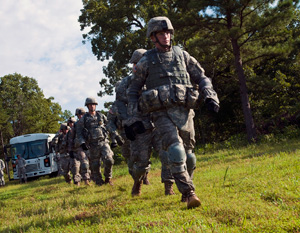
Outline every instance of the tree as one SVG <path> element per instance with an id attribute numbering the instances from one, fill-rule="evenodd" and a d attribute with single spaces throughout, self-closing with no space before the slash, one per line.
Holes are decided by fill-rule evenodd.
<path id="1" fill-rule="evenodd" d="M 52 102 L 53 97 L 45 98 L 35 79 L 20 75 L 20 74 L 15 73 L 13 74 L 6 75 L 0 78 L 0 98 L 2 106 L 2 111 L 0 115 L 0 128 L 4 137 L 6 142 L 12 137 L 30 133 L 35 133 L 42 132 L 47 133 L 56 132 L 59 127 L 58 122 L 63 119 L 59 116 L 62 114 L 60 105 Z"/>
<path id="2" fill-rule="evenodd" d="M 255 90 L 249 88 L 249 83 L 256 82 L 254 67 L 260 63 L 270 58 L 286 56 L 292 51 L 290 44 L 295 39 L 291 35 L 294 30 L 287 30 L 296 14 L 298 1 L 284 0 L 279 1 L 263 0 L 216 0 L 212 1 L 206 0 L 187 0 L 151 1 L 139 0 L 133 1 L 83 0 L 83 8 L 79 20 L 82 30 L 90 27 L 90 31 L 83 35 L 84 39 L 91 41 L 93 53 L 101 60 L 113 58 L 103 70 L 107 78 L 101 80 L 100 85 L 106 89 L 98 95 L 111 94 L 115 83 L 129 72 L 126 64 L 134 50 L 141 47 L 148 49 L 152 47 L 150 42 L 145 37 L 145 24 L 154 16 L 163 15 L 169 17 L 175 29 L 175 43 L 181 46 L 193 55 L 204 67 L 207 72 L 214 80 L 214 85 L 221 99 L 221 113 L 226 115 L 227 123 L 231 123 L 232 117 L 236 119 L 233 123 L 240 127 L 239 107 L 241 109 L 249 143 L 256 140 L 256 128 L 254 122 L 252 110 L 249 99 L 253 99 L 255 95 Z M 240 92 L 240 102 L 236 101 L 236 91 Z M 250 84 L 250 88 L 256 86 Z M 222 109 L 226 105 L 226 110 Z"/>

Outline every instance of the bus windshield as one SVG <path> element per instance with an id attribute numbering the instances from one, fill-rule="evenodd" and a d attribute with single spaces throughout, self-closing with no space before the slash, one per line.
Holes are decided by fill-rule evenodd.
<path id="1" fill-rule="evenodd" d="M 23 143 L 13 144 L 11 148 L 11 152 L 12 158 L 16 159 L 16 158 L 18 154 L 25 159 L 31 159 L 46 155 L 47 148 L 46 145 L 47 141 L 45 140 L 36 140 L 38 141 L 34 141 Z"/>

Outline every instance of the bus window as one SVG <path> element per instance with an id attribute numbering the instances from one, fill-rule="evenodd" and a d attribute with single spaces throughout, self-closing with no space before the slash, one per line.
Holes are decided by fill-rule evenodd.
<path id="1" fill-rule="evenodd" d="M 24 143 L 18 143 L 20 144 L 16 144 L 12 145 L 11 150 L 11 155 L 13 159 L 17 159 L 17 158 L 18 153 L 22 157 L 26 159 L 28 156 L 28 154 L 26 148 L 26 144 Z"/>
<path id="2" fill-rule="evenodd" d="M 42 156 L 44 156 L 46 152 L 45 140 L 37 140 L 39 141 L 28 142 L 29 154 L 29 158 L 36 158 Z"/>

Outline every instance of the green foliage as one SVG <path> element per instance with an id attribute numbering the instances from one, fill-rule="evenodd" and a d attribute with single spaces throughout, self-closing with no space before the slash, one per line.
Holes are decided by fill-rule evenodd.
<path id="1" fill-rule="evenodd" d="M 89 30 L 83 36 L 84 40 L 91 40 L 93 53 L 101 60 L 109 60 L 108 66 L 104 68 L 105 79 L 100 80 L 100 86 L 105 89 L 98 95 L 112 94 L 115 83 L 123 77 L 129 74 L 128 62 L 134 50 L 140 48 L 149 49 L 153 46 L 146 37 L 146 23 L 154 16 L 164 15 L 170 18 L 175 29 L 174 44 L 180 45 L 199 61 L 206 71 L 207 76 L 211 77 L 221 103 L 221 108 L 218 116 L 209 116 L 203 106 L 197 112 L 195 119 L 196 133 L 202 143 L 210 141 L 221 141 L 227 139 L 233 134 L 244 133 L 251 119 L 257 127 L 259 134 L 269 133 L 279 126 L 275 123 L 269 123 L 285 120 L 284 126 L 292 124 L 299 124 L 299 101 L 296 101 L 299 91 L 299 10 L 297 6 L 299 1 L 283 0 L 285 1 L 263 0 L 238 1 L 174 0 L 155 1 L 139 0 L 131 1 L 91 0 L 84 0 L 79 21 L 82 30 Z M 273 128 L 265 129 L 268 124 L 273 124 Z M 248 109 L 242 107 L 250 105 Z M 238 75 L 236 70 L 241 71 Z"/>
<path id="2" fill-rule="evenodd" d="M 36 80 L 16 73 L 7 75 L 0 78 L 0 102 L 1 106 L 0 121 L 0 130 L 2 133 L 3 140 L 5 144 L 8 143 L 9 139 L 12 137 L 30 133 L 50 133 L 56 132 L 59 127 L 58 122 L 62 120 L 61 116 L 61 108 L 59 104 L 52 102 L 54 98 L 53 97 L 45 98 L 41 89 L 39 88 Z"/>
<path id="3" fill-rule="evenodd" d="M 202 206 L 196 209 L 186 210 L 186 203 L 180 202 L 181 196 L 176 188 L 176 195 L 165 197 L 160 175 L 160 161 L 152 158 L 152 168 L 148 176 L 152 185 L 142 186 L 142 195 L 138 197 L 131 197 L 130 193 L 133 182 L 124 163 L 114 167 L 114 186 L 105 185 L 101 186 L 73 186 L 65 183 L 63 177 L 51 178 L 44 178 L 21 185 L 14 181 L 8 182 L 6 187 L 0 189 L 0 232 L 179 232 L 300 232 L 300 226 L 299 215 L 300 211 L 299 194 L 300 181 L 299 138 L 291 140 L 272 141 L 255 145 L 242 146 L 229 149 L 220 145 L 216 145 L 216 149 L 204 154 L 196 153 L 197 159 L 197 167 L 194 178 L 197 194 L 201 200 Z"/>

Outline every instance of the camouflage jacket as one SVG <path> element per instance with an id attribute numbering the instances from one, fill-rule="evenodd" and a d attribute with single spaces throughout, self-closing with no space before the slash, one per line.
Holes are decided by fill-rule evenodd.
<path id="1" fill-rule="evenodd" d="M 155 48 L 147 52 L 143 56 L 136 66 L 136 71 L 131 79 L 130 85 L 127 92 L 128 101 L 132 103 L 137 103 L 140 95 L 140 92 L 145 84 L 150 72 L 149 69 L 149 64 L 151 61 L 150 53 L 151 55 L 155 52 L 161 65 L 163 70 L 169 70 L 163 66 L 167 67 L 170 63 L 174 63 L 174 56 L 172 48 L 167 52 L 162 52 L 157 50 L 159 49 Z M 196 59 L 189 55 L 186 51 L 182 51 L 183 55 L 184 65 L 189 77 L 190 81 L 193 85 L 198 85 L 199 89 L 203 95 L 203 99 L 211 98 L 219 103 L 217 95 L 213 88 L 211 81 L 205 74 L 204 70 Z M 168 78 L 167 76 L 161 78 Z"/>
<path id="2" fill-rule="evenodd" d="M 77 123 L 76 126 L 76 132 L 79 144 L 80 145 L 84 143 L 97 143 L 101 141 L 106 140 L 108 137 L 108 133 L 106 129 L 107 119 L 105 115 L 98 111 L 97 110 L 94 116 L 87 112 Z"/>

